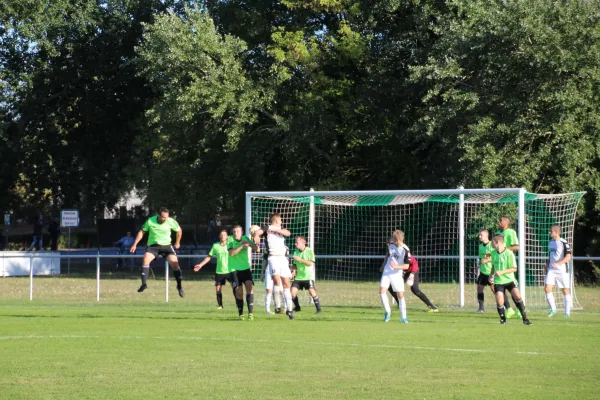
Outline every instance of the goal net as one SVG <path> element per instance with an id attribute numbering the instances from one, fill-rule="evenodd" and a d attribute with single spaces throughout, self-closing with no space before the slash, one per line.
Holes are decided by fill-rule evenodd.
<path id="1" fill-rule="evenodd" d="M 322 304 L 345 306 L 379 306 L 378 286 L 380 270 L 386 250 L 386 242 L 393 230 L 399 229 L 405 232 L 405 242 L 419 262 L 420 288 L 436 306 L 475 306 L 477 302 L 476 294 L 478 234 L 481 229 L 488 229 L 492 234 L 498 231 L 498 218 L 506 215 L 512 220 L 511 227 L 518 232 L 521 249 L 517 254 L 519 265 L 519 283 L 528 307 L 546 307 L 544 291 L 545 266 L 548 259 L 549 230 L 553 224 L 561 225 L 563 237 L 572 244 L 574 222 L 577 206 L 583 193 L 558 194 L 554 195 L 528 193 L 521 189 L 458 189 L 453 190 L 407 191 L 329 192 L 250 192 L 246 194 L 246 226 L 268 223 L 271 213 L 281 214 L 284 226 L 293 234 L 286 242 L 293 255 L 295 236 L 305 236 L 316 255 L 315 267 L 317 287 Z M 406 286 L 408 304 L 412 307 L 426 307 Z M 261 270 L 262 256 L 254 254 L 252 261 L 256 275 Z M 574 308 L 580 308 L 575 293 L 572 287 Z M 486 304 L 494 304 L 489 290 L 486 295 Z M 556 300 L 562 302 L 562 296 L 557 293 Z"/>

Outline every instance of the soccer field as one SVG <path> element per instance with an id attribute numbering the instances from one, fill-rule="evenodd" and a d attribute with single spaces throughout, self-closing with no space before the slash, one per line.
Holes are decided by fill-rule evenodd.
<path id="1" fill-rule="evenodd" d="M 524 326 L 520 320 L 510 320 L 506 326 L 499 326 L 497 314 L 488 297 L 486 314 L 478 315 L 472 310 L 443 309 L 437 314 L 430 313 L 409 293 L 408 325 L 399 323 L 399 313 L 394 308 L 392 322 L 382 323 L 382 308 L 352 308 L 330 307 L 324 301 L 324 313 L 316 316 L 312 306 L 306 305 L 293 322 L 284 315 L 265 316 L 262 306 L 256 305 L 255 321 L 239 321 L 229 287 L 224 292 L 225 310 L 216 310 L 212 283 L 206 281 L 188 282 L 186 299 L 178 298 L 171 283 L 171 302 L 164 303 L 164 283 L 153 282 L 149 290 L 141 294 L 135 293 L 139 282 L 132 280 L 104 281 L 102 303 L 81 299 L 94 292 L 96 282 L 79 279 L 40 279 L 36 281 L 36 300 L 28 302 L 28 280 L 24 278 L 0 279 L 0 381 L 3 399 L 246 399 L 304 398 L 384 399 L 388 398 L 425 399 L 540 399 L 597 398 L 600 387 L 600 289 L 578 288 L 578 294 L 585 311 L 575 311 L 569 321 L 561 317 L 547 318 L 544 310 L 531 310 L 532 326 Z M 257 286 L 257 304 L 264 290 Z M 377 298 L 375 284 L 372 297 Z"/>

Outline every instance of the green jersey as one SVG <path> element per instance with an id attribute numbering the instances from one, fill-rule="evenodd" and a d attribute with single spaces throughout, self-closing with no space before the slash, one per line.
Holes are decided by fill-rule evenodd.
<path id="1" fill-rule="evenodd" d="M 480 261 L 486 258 L 487 255 L 490 255 L 493 249 L 491 241 L 486 244 L 482 243 L 479 244 L 479 259 Z M 491 262 L 488 262 L 484 264 L 480 263 L 479 265 L 480 273 L 486 275 L 490 275 L 492 264 Z"/>
<path id="2" fill-rule="evenodd" d="M 228 263 L 229 271 L 240 271 L 245 270 L 250 268 L 250 263 L 247 251 L 243 248 L 237 255 L 233 256 L 229 256 Z M 234 236 L 229 236 L 227 240 L 227 246 L 228 250 L 235 249 L 241 246 L 243 241 L 254 243 L 249 237 L 243 234 L 240 240 L 236 240 Z"/>
<path id="3" fill-rule="evenodd" d="M 150 246 L 155 245 L 166 246 L 171 244 L 171 231 L 176 232 L 180 230 L 180 226 L 176 220 L 170 217 L 169 217 L 162 223 L 158 223 L 158 216 L 153 216 L 146 221 L 142 227 L 142 231 L 149 232 L 148 245 Z"/>
<path id="4" fill-rule="evenodd" d="M 227 242 L 224 246 L 220 242 L 214 243 L 209 253 L 209 256 L 217 258 L 216 274 L 225 274 L 229 273 L 228 264 L 228 260 L 229 256 L 227 246 Z"/>
<path id="5" fill-rule="evenodd" d="M 517 267 L 516 259 L 514 253 L 510 250 L 506 248 L 501 253 L 496 250 L 491 251 L 492 264 L 495 271 L 502 271 L 513 268 Z M 494 284 L 506 284 L 514 282 L 515 283 L 517 282 L 514 273 L 504 274 L 500 276 L 494 276 Z"/>
<path id="6" fill-rule="evenodd" d="M 501 235 L 504 237 L 505 245 L 506 247 L 510 247 L 514 245 L 519 245 L 519 242 L 516 231 L 510 228 L 508 228 L 503 231 L 496 233 Z"/>
<path id="7" fill-rule="evenodd" d="M 303 260 L 312 261 L 313 265 L 311 266 L 305 264 L 301 262 L 294 260 L 294 264 L 296 267 L 297 272 L 294 280 L 303 281 L 313 280 L 313 275 L 314 267 L 313 269 L 315 258 L 314 253 L 312 249 L 307 247 L 302 251 L 296 249 L 293 256 L 296 256 Z"/>

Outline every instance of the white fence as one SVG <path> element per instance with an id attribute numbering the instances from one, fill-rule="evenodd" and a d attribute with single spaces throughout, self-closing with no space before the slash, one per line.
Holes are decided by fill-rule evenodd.
<path id="1" fill-rule="evenodd" d="M 33 283 L 35 275 L 47 275 L 60 274 L 60 259 L 95 259 L 96 263 L 96 300 L 100 301 L 101 286 L 100 285 L 101 259 L 113 259 L 117 258 L 128 259 L 141 259 L 142 255 L 131 255 L 127 254 L 117 255 L 111 254 L 107 255 L 98 253 L 94 255 L 89 254 L 81 255 L 68 255 L 52 252 L 0 252 L 0 256 L 2 269 L 2 277 L 11 276 L 6 274 L 6 265 L 17 265 L 18 275 L 24 276 L 29 275 L 29 300 L 33 301 Z M 165 269 L 165 302 L 169 302 L 169 264 L 165 259 L 164 263 Z M 600 261 L 600 257 L 584 256 L 574 256 L 572 262 L 589 261 Z M 184 259 L 188 259 L 192 258 L 201 259 L 205 258 L 207 254 L 179 254 L 177 258 Z M 458 256 L 438 256 L 435 258 L 454 258 Z M 465 259 L 477 259 L 477 256 L 465 256 Z M 44 260 L 40 263 L 36 265 L 35 260 Z M 14 260 L 14 262 L 9 262 L 6 260 Z M 414 256 L 418 258 L 423 258 L 416 255 Z M 320 258 L 317 254 L 316 258 Z"/>

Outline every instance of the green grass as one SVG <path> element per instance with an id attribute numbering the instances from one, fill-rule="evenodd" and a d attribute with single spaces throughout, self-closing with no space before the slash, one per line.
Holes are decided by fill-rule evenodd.
<path id="1" fill-rule="evenodd" d="M 578 297 L 584 308 L 569 320 L 558 317 L 547 319 L 545 310 L 532 310 L 530 318 L 535 325 L 527 327 L 517 320 L 510 320 L 507 326 L 498 325 L 495 311 L 488 298 L 488 312 L 481 316 L 472 310 L 443 309 L 440 314 L 429 314 L 408 292 L 410 325 L 400 324 L 397 309 L 390 324 L 383 324 L 381 308 L 348 308 L 324 306 L 324 313 L 316 317 L 313 306 L 305 306 L 293 322 L 281 315 L 266 317 L 261 306 L 256 306 L 256 321 L 238 321 L 229 289 L 224 291 L 225 309 L 219 312 L 214 305 L 214 290 L 210 282 L 188 282 L 186 299 L 179 299 L 171 286 L 170 303 L 164 303 L 164 283 L 154 282 L 144 294 L 135 293 L 138 281 L 116 279 L 102 281 L 102 302 L 95 303 L 95 281 L 85 279 L 35 279 L 35 301 L 28 302 L 28 280 L 24 278 L 3 278 L 0 285 L 0 399 L 273 399 L 277 398 L 350 399 L 500 399 L 597 398 L 600 387 L 600 353 L 598 342 L 600 327 L 600 289 L 578 288 Z M 257 303 L 262 297 L 262 290 L 257 286 Z"/>

